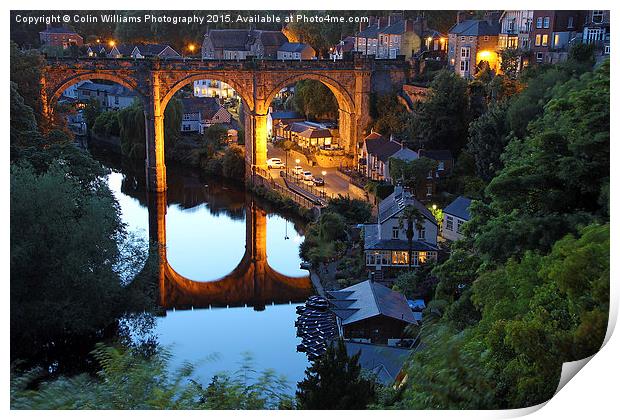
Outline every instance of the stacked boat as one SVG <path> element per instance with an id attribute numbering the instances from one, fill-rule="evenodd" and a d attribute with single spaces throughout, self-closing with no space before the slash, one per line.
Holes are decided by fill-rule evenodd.
<path id="1" fill-rule="evenodd" d="M 301 338 L 302 342 L 297 347 L 297 351 L 304 352 L 308 355 L 309 360 L 313 360 L 319 358 L 326 350 L 329 341 L 338 335 L 338 331 L 334 314 L 330 311 L 328 300 L 320 296 L 312 296 L 305 301 L 305 305 L 297 306 L 298 320 L 294 323 L 297 328 L 297 336 Z"/>

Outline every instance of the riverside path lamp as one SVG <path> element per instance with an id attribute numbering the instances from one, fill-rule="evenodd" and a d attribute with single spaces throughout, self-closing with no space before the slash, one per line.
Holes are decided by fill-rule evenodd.
<path id="1" fill-rule="evenodd" d="M 296 159 L 295 162 L 298 167 L 300 163 L 300 159 Z M 298 180 L 299 174 L 297 170 L 296 169 L 295 175 Z"/>
<path id="2" fill-rule="evenodd" d="M 325 199 L 325 177 L 327 173 L 324 169 L 321 173 L 323 178 L 323 196 Z"/>

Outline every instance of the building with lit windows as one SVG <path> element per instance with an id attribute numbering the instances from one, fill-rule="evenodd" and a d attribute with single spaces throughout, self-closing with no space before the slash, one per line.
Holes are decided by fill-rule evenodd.
<path id="1" fill-rule="evenodd" d="M 42 46 L 47 47 L 59 47 L 66 49 L 71 46 L 75 46 L 79 47 L 83 45 L 83 38 L 73 30 L 65 27 L 52 27 L 51 25 L 47 25 L 46 29 L 40 32 L 39 33 L 39 38 Z"/>
<path id="2" fill-rule="evenodd" d="M 237 98 L 237 93 L 231 86 L 224 82 L 216 80 L 199 80 L 194 82 L 194 88 L 193 92 L 195 97 L 205 97 L 230 98 Z"/>
<path id="3" fill-rule="evenodd" d="M 479 64 L 483 61 L 488 62 L 490 68 L 496 71 L 499 69 L 499 56 L 497 51 L 500 29 L 500 23 L 494 20 L 489 19 L 487 20 L 467 20 L 456 24 L 449 30 L 448 39 L 448 64 L 456 73 L 465 78 L 472 78 L 477 72 Z"/>
<path id="4" fill-rule="evenodd" d="M 533 12 L 533 21 L 532 30 L 530 36 L 530 42 L 533 62 L 538 63 L 554 63 L 565 61 L 568 57 L 568 51 L 570 46 L 576 40 L 581 38 L 581 33 L 586 12 L 582 11 L 568 10 L 552 11 L 554 10 L 538 10 Z"/>
<path id="5" fill-rule="evenodd" d="M 377 272 L 388 273 L 400 269 L 409 267 L 409 243 L 407 235 L 407 221 L 401 223 L 402 213 L 409 205 L 418 210 L 422 217 L 419 226 L 414 225 L 414 234 L 412 242 L 412 256 L 411 267 L 417 267 L 429 261 L 436 261 L 438 252 L 437 243 L 438 226 L 436 220 L 430 211 L 408 191 L 401 186 L 396 186 L 393 193 L 379 203 L 377 223 L 364 225 L 364 250 L 367 269 L 374 273 L 376 277 L 386 277 L 385 274 L 377 276 Z"/>
<path id="6" fill-rule="evenodd" d="M 595 46 L 596 56 L 597 60 L 606 58 L 610 53 L 610 10 L 593 10 L 587 12 L 585 19 L 582 36 L 582 42 L 589 44 L 593 44 Z"/>

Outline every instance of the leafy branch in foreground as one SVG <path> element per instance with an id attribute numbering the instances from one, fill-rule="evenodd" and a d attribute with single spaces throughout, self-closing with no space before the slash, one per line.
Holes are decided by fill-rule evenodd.
<path id="1" fill-rule="evenodd" d="M 137 351 L 131 349 L 117 348 L 98 344 L 93 354 L 102 368 L 95 377 L 84 374 L 69 378 L 63 377 L 36 385 L 41 370 L 33 370 L 23 373 L 13 372 L 11 379 L 11 409 L 228 409 L 271 409 L 292 407 L 292 398 L 287 394 L 288 386 L 284 377 L 277 377 L 274 371 L 268 370 L 261 373 L 254 380 L 251 359 L 246 356 L 240 369 L 233 374 L 224 373 L 216 375 L 206 388 L 194 378 L 195 366 L 187 362 L 174 370 L 169 369 L 171 354 L 164 349 L 150 357 L 145 357 Z"/>

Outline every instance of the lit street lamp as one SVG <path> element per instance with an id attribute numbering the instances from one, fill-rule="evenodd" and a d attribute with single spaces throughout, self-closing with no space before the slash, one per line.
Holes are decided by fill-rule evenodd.
<path id="1" fill-rule="evenodd" d="M 325 177 L 327 173 L 324 169 L 321 173 L 323 177 L 323 196 L 325 199 Z"/>
<path id="2" fill-rule="evenodd" d="M 300 159 L 296 159 L 295 162 L 298 167 L 300 163 Z M 296 174 L 296 179 L 300 178 L 299 177 L 299 174 L 297 170 L 296 171 L 295 176 Z"/>

